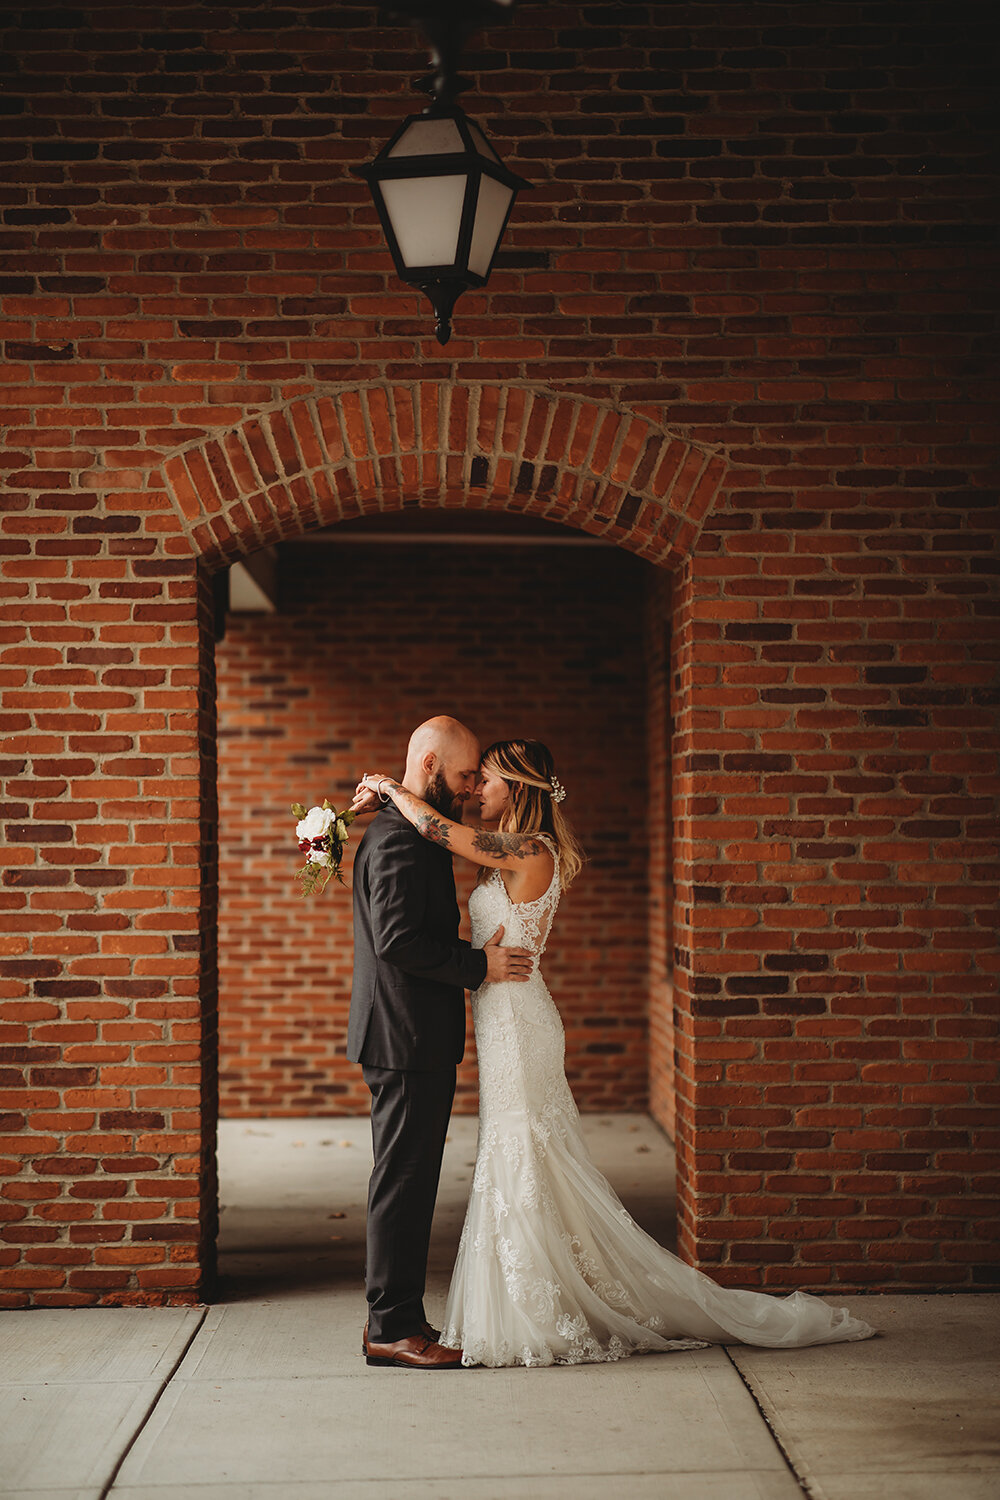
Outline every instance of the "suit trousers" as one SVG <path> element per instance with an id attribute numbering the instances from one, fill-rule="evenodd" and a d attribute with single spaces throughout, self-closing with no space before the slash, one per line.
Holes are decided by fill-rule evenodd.
<path id="1" fill-rule="evenodd" d="M 394 1070 L 363 1066 L 363 1077 L 370 1091 L 374 1165 L 369 1187 L 367 1222 L 366 1294 L 369 1306 L 369 1338 L 374 1342 L 393 1342 L 419 1333 L 425 1318 L 423 1304 L 429 1241 L 445 1140 L 455 1090 L 456 1068 L 452 1066 L 432 1071 Z"/>

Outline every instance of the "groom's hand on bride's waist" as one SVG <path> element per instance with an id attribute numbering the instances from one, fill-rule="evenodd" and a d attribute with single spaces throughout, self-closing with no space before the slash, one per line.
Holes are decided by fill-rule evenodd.
<path id="1" fill-rule="evenodd" d="M 525 982 L 530 978 L 533 970 L 533 958 L 528 950 L 521 948 L 504 948 L 500 946 L 505 929 L 501 925 L 483 947 L 487 960 L 486 982 L 500 982 L 504 981 Z"/>

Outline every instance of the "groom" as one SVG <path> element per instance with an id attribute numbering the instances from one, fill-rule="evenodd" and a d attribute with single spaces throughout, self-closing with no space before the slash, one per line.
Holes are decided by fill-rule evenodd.
<path id="1" fill-rule="evenodd" d="M 459 920 L 451 854 L 424 839 L 391 802 L 386 802 L 363 837 L 354 862 L 354 967 L 347 1056 L 360 1064 L 370 1093 L 374 1160 L 368 1199 L 366 1285 L 369 1314 L 362 1343 L 368 1364 L 432 1370 L 461 1368 L 461 1350 L 445 1349 L 424 1317 L 423 1298 L 430 1233 L 445 1139 L 465 1037 L 465 989 L 476 989 L 486 980 L 527 980 L 532 962 L 525 949 L 500 948 L 501 927 L 481 950 L 458 938 Z M 455 821 L 479 784 L 479 741 L 455 719 L 442 715 L 419 725 L 409 740 L 403 786 Z"/>

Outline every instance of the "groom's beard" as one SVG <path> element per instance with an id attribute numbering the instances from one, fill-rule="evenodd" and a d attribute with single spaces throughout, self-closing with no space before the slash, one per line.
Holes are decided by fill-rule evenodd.
<path id="1" fill-rule="evenodd" d="M 443 772 L 438 771 L 427 785 L 423 794 L 423 799 L 437 811 L 454 820 L 461 821 L 464 800 L 447 785 Z"/>

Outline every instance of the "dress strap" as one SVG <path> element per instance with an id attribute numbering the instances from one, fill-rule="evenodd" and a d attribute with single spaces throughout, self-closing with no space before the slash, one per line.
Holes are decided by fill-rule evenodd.
<path id="1" fill-rule="evenodd" d="M 539 832 L 533 835 L 537 840 L 545 845 L 549 850 L 558 865 L 559 859 L 559 852 L 557 844 L 550 834 Z"/>

